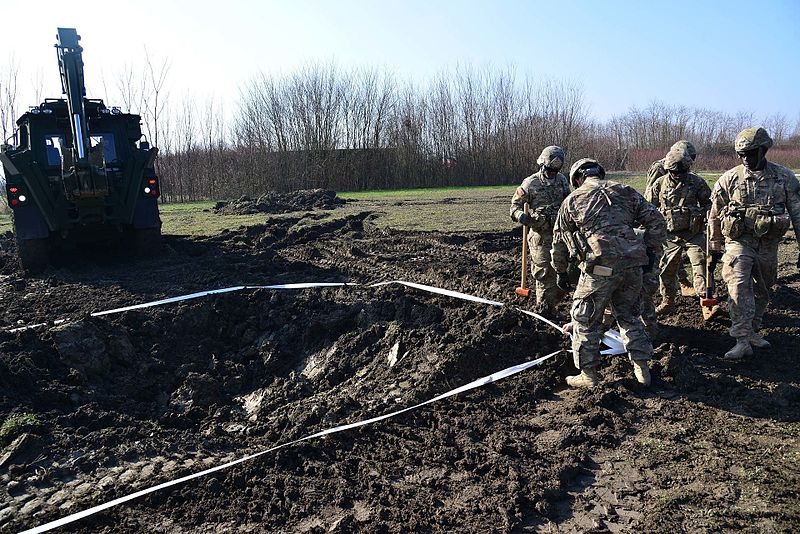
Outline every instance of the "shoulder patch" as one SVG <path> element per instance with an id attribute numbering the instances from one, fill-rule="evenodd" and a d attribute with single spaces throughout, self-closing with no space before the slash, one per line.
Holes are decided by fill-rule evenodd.
<path id="1" fill-rule="evenodd" d="M 521 197 L 525 196 L 526 194 L 525 190 L 520 186 L 519 186 L 516 191 L 516 196 Z"/>

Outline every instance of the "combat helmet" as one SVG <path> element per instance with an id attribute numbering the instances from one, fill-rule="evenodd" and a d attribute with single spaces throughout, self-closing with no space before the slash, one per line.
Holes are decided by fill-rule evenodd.
<path id="1" fill-rule="evenodd" d="M 694 145 L 690 142 L 686 140 L 680 140 L 674 143 L 670 149 L 670 151 L 677 151 L 684 152 L 690 156 L 693 161 L 697 155 L 697 151 Z"/>
<path id="2" fill-rule="evenodd" d="M 677 149 L 677 150 L 673 147 L 666 156 L 664 160 L 664 169 L 679 174 L 684 173 L 689 171 L 692 165 L 693 161 L 688 151 Z"/>
<path id="3" fill-rule="evenodd" d="M 773 146 L 773 141 L 770 137 L 765 129 L 761 127 L 751 127 L 740 132 L 735 138 L 734 147 L 736 152 L 745 152 L 763 147 L 767 149 Z"/>
<path id="4" fill-rule="evenodd" d="M 569 176 L 571 185 L 576 188 L 579 187 L 575 180 L 579 177 L 586 177 L 595 176 L 601 178 L 605 178 L 605 170 L 601 164 L 596 159 L 590 158 L 582 158 L 571 165 Z"/>
<path id="5" fill-rule="evenodd" d="M 564 149 L 558 146 L 553 145 L 544 148 L 537 160 L 537 164 L 550 169 L 559 170 L 563 165 L 565 158 L 565 153 Z"/>

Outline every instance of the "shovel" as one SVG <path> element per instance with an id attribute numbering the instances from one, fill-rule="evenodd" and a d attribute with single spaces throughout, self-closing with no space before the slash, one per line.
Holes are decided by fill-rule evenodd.
<path id="1" fill-rule="evenodd" d="M 528 258 L 528 246 L 527 248 L 528 234 L 529 229 L 527 225 L 522 225 L 522 233 L 523 237 L 522 242 L 522 259 L 521 282 L 520 287 L 516 288 L 515 293 L 523 297 L 529 297 L 531 291 L 527 286 Z M 525 215 L 529 215 L 529 203 L 524 203 L 524 211 Z"/>
<path id="2" fill-rule="evenodd" d="M 706 289 L 705 298 L 700 299 L 701 308 L 704 321 L 708 321 L 718 313 L 719 309 L 719 300 L 714 297 L 715 289 L 715 283 L 714 274 L 717 264 L 716 255 L 711 254 L 709 241 L 710 237 L 709 227 L 707 228 L 706 245 Z"/>

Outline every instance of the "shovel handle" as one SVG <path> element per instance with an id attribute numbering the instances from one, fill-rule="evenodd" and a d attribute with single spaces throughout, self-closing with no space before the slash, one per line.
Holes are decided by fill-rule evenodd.
<path id="1" fill-rule="evenodd" d="M 522 258 L 521 281 L 521 288 L 527 289 L 528 254 L 528 248 L 527 244 L 528 238 L 528 232 L 529 230 L 527 225 L 523 224 L 522 227 Z M 529 215 L 529 205 L 526 201 L 524 205 L 524 214 Z"/>

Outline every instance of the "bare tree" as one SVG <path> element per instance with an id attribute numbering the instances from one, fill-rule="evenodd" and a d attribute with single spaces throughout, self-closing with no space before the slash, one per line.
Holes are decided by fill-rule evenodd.
<path id="1" fill-rule="evenodd" d="M 37 103 L 37 104 L 42 102 L 44 98 L 44 72 L 42 68 L 38 68 L 32 75 L 30 79 L 30 85 L 33 97 L 33 102 Z"/>
<path id="2" fill-rule="evenodd" d="M 155 65 L 145 47 L 145 73 L 143 77 L 145 90 L 143 92 L 144 96 L 143 109 L 139 112 L 143 114 L 144 124 L 149 137 L 155 146 L 159 146 L 160 136 L 160 119 L 164 112 L 167 101 L 165 93 L 165 85 L 170 67 L 170 62 L 168 58 L 164 58 L 159 65 Z"/>
<path id="3" fill-rule="evenodd" d="M 0 74 L 0 128 L 2 131 L 2 138 L 0 138 L 0 143 L 3 143 L 13 135 L 15 131 L 15 123 L 18 113 L 18 105 L 17 101 L 18 91 L 19 66 L 13 54 L 9 59 L 8 63 Z"/>

